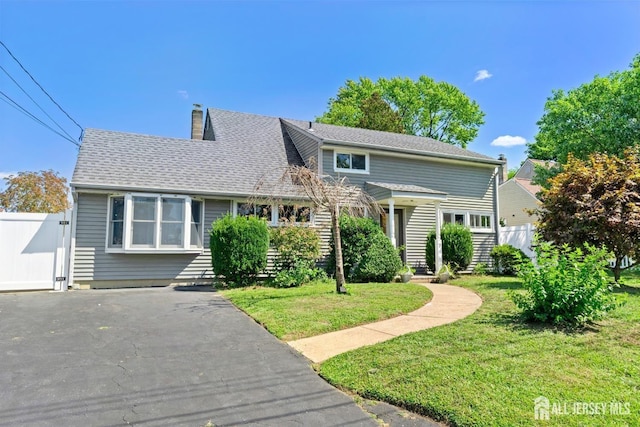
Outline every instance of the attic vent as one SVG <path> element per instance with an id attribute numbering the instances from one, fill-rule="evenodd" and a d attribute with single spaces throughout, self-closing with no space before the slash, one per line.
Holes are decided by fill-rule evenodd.
<path id="1" fill-rule="evenodd" d="M 309 121 L 309 126 L 308 131 L 312 131 L 313 132 L 314 130 L 312 124 L 314 123 L 311 121 Z"/>

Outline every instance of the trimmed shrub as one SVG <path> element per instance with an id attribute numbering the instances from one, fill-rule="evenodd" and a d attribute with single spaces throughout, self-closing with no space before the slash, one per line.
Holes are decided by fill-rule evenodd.
<path id="1" fill-rule="evenodd" d="M 532 262 L 523 251 L 508 244 L 495 245 L 490 253 L 492 259 L 495 272 L 500 274 L 509 275 L 516 275 L 522 264 Z"/>
<path id="2" fill-rule="evenodd" d="M 269 245 L 269 234 L 268 227 L 265 221 L 252 216 L 248 217 L 240 216 L 234 218 L 229 214 L 213 223 L 210 233 L 210 245 L 213 271 L 217 276 L 222 276 L 227 284 L 244 286 L 253 282 L 258 274 L 267 267 L 267 256 Z"/>
<path id="3" fill-rule="evenodd" d="M 355 217 L 346 215 L 342 215 L 339 219 L 340 232 L 342 244 L 342 249 L 345 278 L 349 278 L 352 267 L 359 263 L 363 255 L 367 251 L 372 236 L 380 233 L 384 234 L 379 224 L 369 218 L 363 217 Z M 335 253 L 333 236 L 330 237 L 330 253 L 327 262 L 327 272 L 332 275 L 335 274 Z"/>
<path id="4" fill-rule="evenodd" d="M 349 278 L 351 282 L 380 282 L 384 283 L 392 281 L 403 264 L 398 252 L 384 233 L 378 233 L 371 236 L 369 242 L 369 246 L 357 264 L 352 269 Z"/>
<path id="5" fill-rule="evenodd" d="M 454 272 L 465 270 L 471 262 L 473 255 L 473 243 L 471 231 L 463 225 L 448 223 L 441 228 L 442 251 L 443 264 L 449 264 Z M 426 264 L 432 272 L 435 272 L 435 245 L 436 235 L 434 229 L 427 235 L 425 256 Z"/>
<path id="6" fill-rule="evenodd" d="M 277 287 L 292 287 L 302 285 L 318 278 L 324 273 L 314 266 L 320 255 L 320 238 L 317 232 L 313 228 L 288 225 L 270 229 L 270 241 L 276 252 L 274 260 L 274 269 L 276 274 L 272 281 L 273 285 Z"/>
<path id="7" fill-rule="evenodd" d="M 518 308 L 522 310 L 524 317 L 528 320 L 561 325 L 579 326 L 601 318 L 609 311 L 617 306 L 612 291 L 613 286 L 609 281 L 607 270 L 609 251 L 585 244 L 584 249 L 578 248 L 573 249 L 566 245 L 560 248 L 548 243 L 541 243 L 537 248 L 537 268 L 531 263 L 521 265 L 519 275 L 523 280 L 523 286 L 527 293 L 512 293 L 512 298 Z"/>
<path id="8" fill-rule="evenodd" d="M 277 252 L 274 261 L 274 265 L 276 270 L 290 269 L 296 266 L 302 266 L 313 267 L 316 261 L 320 256 L 320 238 L 316 230 L 308 227 L 290 225 L 286 226 L 276 227 L 270 230 L 270 242 L 272 246 Z"/>
<path id="9" fill-rule="evenodd" d="M 341 234 L 343 259 L 345 278 L 352 282 L 380 281 L 385 282 L 391 281 L 403 264 L 398 253 L 377 223 L 370 218 L 341 215 L 339 222 Z M 327 265 L 327 271 L 331 274 L 335 274 L 335 254 L 333 238 L 330 238 L 330 245 L 331 249 Z"/>

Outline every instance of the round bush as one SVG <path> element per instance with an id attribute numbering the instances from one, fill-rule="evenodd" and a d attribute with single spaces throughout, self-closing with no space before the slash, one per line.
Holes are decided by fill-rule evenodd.
<path id="1" fill-rule="evenodd" d="M 237 285 L 246 285 L 252 283 L 258 274 L 267 267 L 267 256 L 269 245 L 269 231 L 265 221 L 252 216 L 248 217 L 239 216 L 234 219 L 230 214 L 214 222 L 210 234 L 210 244 L 213 272 L 219 276 L 223 276 L 226 283 Z"/>
<path id="2" fill-rule="evenodd" d="M 452 268 L 454 272 L 465 270 L 471 262 L 473 255 L 473 243 L 471 231 L 463 225 L 447 223 L 441 229 L 442 251 L 443 264 L 449 264 Z M 436 237 L 434 229 L 427 236 L 425 256 L 426 263 L 430 270 L 435 273 L 435 243 Z"/>
<path id="3" fill-rule="evenodd" d="M 342 215 L 339 221 L 341 236 L 344 270 L 345 278 L 352 282 L 367 282 L 371 281 L 382 282 L 387 282 L 391 281 L 403 264 L 397 252 L 378 224 L 370 218 Z M 327 271 L 331 274 L 335 274 L 335 255 L 333 238 L 330 242 L 331 250 L 327 265 Z"/>
<path id="4" fill-rule="evenodd" d="M 355 265 L 351 272 L 350 281 L 355 282 L 380 282 L 384 283 L 389 282 L 393 279 L 402 266 L 402 262 L 396 249 L 384 233 L 379 233 L 371 236 L 367 250 L 362 256 L 360 262 Z"/>
<path id="5" fill-rule="evenodd" d="M 506 275 L 516 275 L 521 266 L 525 263 L 530 263 L 531 261 L 523 251 L 508 244 L 495 245 L 490 253 L 494 266 L 494 270 L 498 273 Z"/>
<path id="6" fill-rule="evenodd" d="M 274 259 L 274 270 L 279 271 L 292 269 L 295 267 L 304 267 L 311 268 L 315 266 L 315 262 L 320 256 L 320 237 L 316 230 L 312 228 L 293 225 L 288 225 L 270 229 L 270 243 L 277 252 Z"/>
<path id="7" fill-rule="evenodd" d="M 339 219 L 340 235 L 341 235 L 344 272 L 346 278 L 350 278 L 351 270 L 355 265 L 359 263 L 362 257 L 369 247 L 372 236 L 380 234 L 384 234 L 379 224 L 369 218 L 363 217 L 355 217 L 346 215 L 342 215 Z M 335 253 L 333 236 L 330 237 L 330 254 L 327 263 L 327 272 L 331 275 L 335 274 Z"/>

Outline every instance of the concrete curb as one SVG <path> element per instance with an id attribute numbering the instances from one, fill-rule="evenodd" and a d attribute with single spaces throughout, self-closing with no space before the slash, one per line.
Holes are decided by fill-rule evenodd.
<path id="1" fill-rule="evenodd" d="M 468 316 L 476 311 L 482 305 L 482 299 L 472 291 L 456 286 L 432 283 L 419 284 L 432 290 L 433 296 L 431 301 L 422 307 L 408 314 L 385 320 L 352 328 L 288 342 L 288 344 L 313 362 L 318 363 L 337 355 L 360 347 L 376 344 L 406 334 L 454 322 Z"/>

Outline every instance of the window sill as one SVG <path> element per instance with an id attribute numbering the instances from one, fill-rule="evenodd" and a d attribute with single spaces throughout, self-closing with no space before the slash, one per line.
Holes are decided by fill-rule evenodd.
<path id="1" fill-rule="evenodd" d="M 119 254 L 204 254 L 204 248 L 182 249 L 175 248 L 159 249 L 148 248 L 136 249 L 127 249 L 107 248 L 104 253 Z"/>
<path id="2" fill-rule="evenodd" d="M 368 174 L 370 173 L 369 170 L 346 169 L 335 168 L 334 167 L 334 172 L 337 173 L 342 173 L 361 174 Z"/>
<path id="3" fill-rule="evenodd" d="M 488 234 L 495 233 L 495 230 L 491 229 L 475 229 L 471 228 L 470 231 L 475 234 Z"/>

